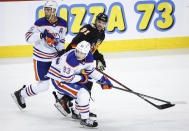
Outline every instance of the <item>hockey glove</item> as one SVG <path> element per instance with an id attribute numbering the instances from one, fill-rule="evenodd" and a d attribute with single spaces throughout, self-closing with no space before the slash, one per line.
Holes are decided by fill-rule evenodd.
<path id="1" fill-rule="evenodd" d="M 48 29 L 47 31 L 45 28 L 44 33 L 41 33 L 40 36 L 41 39 L 44 38 L 47 44 L 52 47 L 53 46 L 55 42 L 55 38 L 54 38 L 53 34 L 50 33 Z"/>
<path id="2" fill-rule="evenodd" d="M 104 60 L 103 61 L 97 60 L 96 63 L 96 68 L 100 70 L 100 71 L 104 71 L 106 66 L 106 64 Z"/>
<path id="3" fill-rule="evenodd" d="M 98 79 L 98 83 L 102 84 L 101 85 L 101 88 L 104 89 L 112 89 L 113 85 L 107 77 L 108 76 L 102 76 L 102 77 L 99 81 Z"/>
<path id="4" fill-rule="evenodd" d="M 81 84 L 86 84 L 88 81 L 88 75 L 86 74 L 81 74 L 80 77 L 81 75 L 81 80 L 78 82 Z"/>

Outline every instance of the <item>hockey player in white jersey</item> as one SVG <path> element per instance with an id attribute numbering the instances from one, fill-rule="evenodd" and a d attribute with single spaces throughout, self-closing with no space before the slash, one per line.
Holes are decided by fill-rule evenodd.
<path id="1" fill-rule="evenodd" d="M 75 99 L 75 110 L 74 110 L 72 115 L 76 115 L 81 119 L 80 124 L 85 126 L 92 127 L 97 127 L 98 125 L 97 121 L 92 120 L 89 118 L 90 96 L 88 89 L 85 85 L 88 81 L 88 77 L 92 78 L 100 83 L 102 83 L 101 87 L 103 88 L 101 89 L 111 89 L 113 85 L 112 84 L 107 77 L 96 71 L 93 56 L 91 52 L 90 51 L 91 48 L 89 43 L 85 41 L 83 41 L 78 44 L 76 48 L 71 50 L 60 57 L 53 60 L 48 73 L 47 72 L 47 76 L 51 78 L 53 86 L 54 86 L 57 91 L 58 97 L 59 98 L 60 98 L 65 95 L 67 95 Z M 82 71 L 86 71 L 86 74 L 83 74 Z"/>
<path id="2" fill-rule="evenodd" d="M 26 106 L 25 102 L 25 98 L 28 97 L 36 95 L 41 92 L 48 90 L 49 86 L 49 79 L 51 79 L 44 75 L 46 75 L 48 71 L 52 61 L 55 58 L 63 52 L 65 48 L 65 38 L 67 27 L 67 22 L 61 18 L 56 16 L 56 12 L 58 7 L 58 4 L 54 1 L 47 1 L 44 5 L 43 9 L 45 13 L 45 17 L 38 19 L 35 23 L 26 34 L 25 38 L 28 43 L 34 44 L 33 49 L 33 59 L 35 76 L 36 82 L 28 85 L 24 85 L 23 88 L 20 89 L 16 91 L 12 94 L 12 96 L 19 107 L 21 109 L 25 108 Z"/>

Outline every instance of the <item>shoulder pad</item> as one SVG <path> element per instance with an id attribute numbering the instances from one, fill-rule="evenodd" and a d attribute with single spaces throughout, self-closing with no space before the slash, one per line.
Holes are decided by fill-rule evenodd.
<path id="1" fill-rule="evenodd" d="M 67 27 L 67 22 L 65 20 L 60 17 L 58 17 L 59 21 L 58 25 Z"/>
<path id="2" fill-rule="evenodd" d="M 74 51 L 71 51 L 68 55 L 66 59 L 67 64 L 68 64 L 73 67 L 75 67 L 79 65 L 79 61 L 77 59 L 75 55 L 75 51 L 74 53 L 75 50 L 72 50 Z"/>
<path id="3" fill-rule="evenodd" d="M 45 19 L 47 18 L 43 17 L 39 19 L 35 22 L 36 27 L 37 26 L 50 25 L 50 23 Z"/>

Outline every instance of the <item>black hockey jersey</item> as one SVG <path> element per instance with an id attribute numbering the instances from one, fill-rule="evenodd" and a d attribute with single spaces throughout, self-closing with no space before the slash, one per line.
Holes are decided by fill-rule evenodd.
<path id="1" fill-rule="evenodd" d="M 79 33 L 73 38 L 71 42 L 66 49 L 66 51 L 68 51 L 76 47 L 79 42 L 80 44 L 80 42 L 85 40 L 86 41 L 90 43 L 91 45 L 91 51 L 93 54 L 94 59 L 97 60 L 104 60 L 103 56 L 102 54 L 98 52 L 98 48 L 99 46 L 105 38 L 105 34 L 104 30 L 100 31 L 99 32 L 94 24 L 88 24 L 86 25 L 81 28 Z"/>

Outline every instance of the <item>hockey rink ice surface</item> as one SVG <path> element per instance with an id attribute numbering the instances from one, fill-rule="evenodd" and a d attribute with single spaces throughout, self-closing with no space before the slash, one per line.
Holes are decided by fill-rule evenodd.
<path id="1" fill-rule="evenodd" d="M 163 110 L 157 109 L 135 95 L 114 89 L 110 90 L 102 90 L 99 85 L 94 84 L 92 92 L 92 97 L 94 101 L 91 101 L 91 111 L 97 114 L 98 128 L 92 129 L 91 130 L 108 131 L 189 131 L 189 53 L 189 48 L 183 49 L 158 50 L 144 51 L 132 51 L 117 53 L 104 53 L 107 65 L 106 73 L 135 91 L 141 93 L 173 102 L 177 102 L 176 106 Z M 66 118 L 59 113 L 53 105 L 55 101 L 52 93 L 53 89 L 52 84 L 49 90 L 34 97 L 26 99 L 27 108 L 23 111 L 20 111 L 12 99 L 10 94 L 15 90 L 21 88 L 23 84 L 29 84 L 34 81 L 34 76 L 32 58 L 30 57 L 23 58 L 0 58 L 0 79 L 1 83 L 0 92 L 1 92 L 0 99 L 0 130 L 3 131 L 85 131 L 90 129 L 83 128 L 79 123 L 79 121 Z M 115 86 L 119 86 L 116 83 Z"/>

